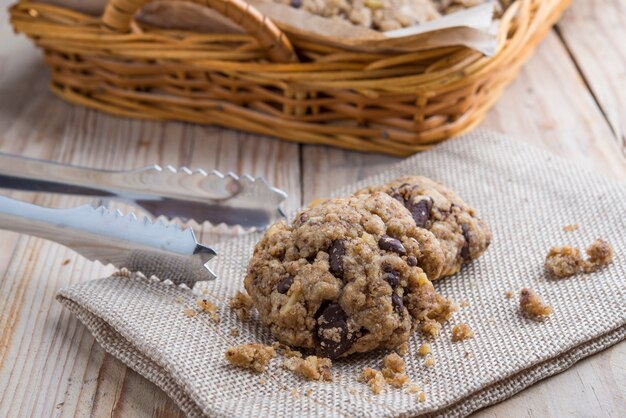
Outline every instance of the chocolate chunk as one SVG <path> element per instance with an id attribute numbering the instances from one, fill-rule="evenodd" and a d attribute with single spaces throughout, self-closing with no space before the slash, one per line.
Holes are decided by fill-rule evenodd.
<path id="1" fill-rule="evenodd" d="M 303 224 L 309 220 L 309 216 L 308 213 L 304 212 L 299 215 L 298 222 L 301 224 Z"/>
<path id="2" fill-rule="evenodd" d="M 383 274 L 382 278 L 388 282 L 390 286 L 394 287 L 400 284 L 400 276 L 398 272 L 396 271 L 391 271 Z"/>
<path id="3" fill-rule="evenodd" d="M 418 261 L 416 257 L 414 256 L 408 256 L 406 261 L 409 266 L 417 266 Z"/>
<path id="4" fill-rule="evenodd" d="M 461 227 L 463 235 L 465 239 L 464 245 L 463 246 L 461 250 L 461 256 L 465 261 L 469 261 L 470 259 L 470 240 L 469 229 L 467 225 L 461 223 Z"/>
<path id="5" fill-rule="evenodd" d="M 302 0 L 291 0 L 290 3 L 291 6 L 295 8 L 300 8 L 302 4 Z"/>
<path id="6" fill-rule="evenodd" d="M 294 279 L 294 277 L 289 275 L 285 277 L 278 283 L 277 287 L 277 291 L 282 294 L 286 294 L 290 288 L 293 283 Z"/>
<path id="7" fill-rule="evenodd" d="M 331 245 L 328 250 L 329 256 L 330 271 L 335 277 L 339 278 L 343 278 L 344 273 L 343 260 L 345 253 L 345 240 L 341 239 L 333 241 Z"/>
<path id="8" fill-rule="evenodd" d="M 349 333 L 347 321 L 347 315 L 338 303 L 332 302 L 322 309 L 317 319 L 316 328 L 316 334 L 320 349 L 321 354 L 325 357 L 333 359 L 346 352 L 351 346 L 353 341 L 349 337 Z"/>
<path id="9" fill-rule="evenodd" d="M 385 272 L 390 272 L 395 271 L 392 265 L 385 263 L 382 266 L 382 270 Z"/>
<path id="10" fill-rule="evenodd" d="M 433 200 L 429 196 L 429 198 L 420 200 L 415 203 L 409 201 L 405 203 L 406 208 L 408 209 L 412 216 L 415 221 L 417 227 L 424 228 L 427 224 L 431 217 L 431 212 L 433 204 Z"/>
<path id="11" fill-rule="evenodd" d="M 403 302 L 401 297 L 393 293 L 392 298 L 392 304 L 394 308 L 399 315 L 402 315 L 403 311 Z"/>
<path id="12" fill-rule="evenodd" d="M 390 192 L 388 194 L 393 198 L 404 204 L 405 204 L 405 200 L 403 196 L 400 193 L 397 188 L 392 188 Z"/>
<path id="13" fill-rule="evenodd" d="M 379 239 L 378 244 L 380 249 L 394 252 L 400 255 L 406 254 L 406 250 L 400 241 L 394 238 L 385 235 Z"/>

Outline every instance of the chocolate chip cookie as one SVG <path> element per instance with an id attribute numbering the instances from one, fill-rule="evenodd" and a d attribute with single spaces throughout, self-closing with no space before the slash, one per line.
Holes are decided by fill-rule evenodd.
<path id="1" fill-rule="evenodd" d="M 456 309 L 456 305 L 436 293 L 428 276 L 440 277 L 445 268 L 445 254 L 439 241 L 429 229 L 416 226 L 415 220 L 404 204 L 384 193 L 362 194 L 348 198 L 327 200 L 297 213 L 292 225 L 282 221 L 270 227 L 256 246 L 248 267 L 245 285 L 262 320 L 280 341 L 289 345 L 316 350 L 320 355 L 330 358 L 382 348 L 394 348 L 407 341 L 410 333 L 424 323 L 445 322 Z"/>
<path id="2" fill-rule="evenodd" d="M 492 237 L 490 229 L 486 222 L 477 217 L 474 209 L 468 206 L 456 193 L 444 186 L 428 178 L 419 176 L 405 176 L 383 185 L 373 186 L 360 190 L 357 194 L 367 194 L 375 192 L 384 192 L 403 204 L 410 213 L 417 227 L 431 231 L 437 238 L 441 244 L 445 255 L 445 266 L 440 275 L 428 274 L 429 279 L 434 280 L 453 274 L 459 271 L 462 265 L 478 258 L 488 247 Z"/>

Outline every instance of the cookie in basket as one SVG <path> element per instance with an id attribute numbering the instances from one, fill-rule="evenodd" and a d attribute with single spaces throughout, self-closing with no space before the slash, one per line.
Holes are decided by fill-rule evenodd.
<path id="1" fill-rule="evenodd" d="M 306 11 L 310 13 L 328 18 L 346 20 L 353 24 L 381 31 L 389 31 L 424 23 L 439 18 L 443 15 L 488 2 L 490 0 L 272 0 L 276 3 L 283 4 Z"/>

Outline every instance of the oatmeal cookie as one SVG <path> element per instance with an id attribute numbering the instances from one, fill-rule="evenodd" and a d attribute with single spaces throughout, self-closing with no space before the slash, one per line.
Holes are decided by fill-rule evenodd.
<path id="1" fill-rule="evenodd" d="M 431 231 L 437 238 L 441 244 L 445 254 L 445 267 L 441 274 L 428 276 L 430 280 L 434 280 L 457 273 L 463 264 L 468 263 L 480 257 L 490 244 L 492 236 L 490 229 L 486 222 L 477 217 L 475 210 L 466 204 L 456 193 L 444 186 L 430 179 L 420 176 L 405 176 L 383 185 L 366 188 L 356 193 L 370 193 L 378 191 L 385 192 L 403 204 L 410 212 L 417 227 Z"/>
<path id="2" fill-rule="evenodd" d="M 283 221 L 271 226 L 256 246 L 249 264 L 244 284 L 262 320 L 279 340 L 286 344 L 315 350 L 324 357 L 332 358 L 382 348 L 395 348 L 407 340 L 411 332 L 423 322 L 434 321 L 445 322 L 457 308 L 455 304 L 436 293 L 426 274 L 439 277 L 444 267 L 444 254 L 438 241 L 429 230 L 417 227 L 411 215 L 402 204 L 384 193 L 375 193 L 325 201 L 297 213 L 292 226 Z"/>
<path id="3" fill-rule="evenodd" d="M 271 0 L 276 3 L 285 4 L 295 8 L 301 9 L 313 14 L 328 18 L 345 20 L 357 25 L 383 31 L 392 30 L 427 22 L 439 18 L 441 14 L 430 0 Z"/>

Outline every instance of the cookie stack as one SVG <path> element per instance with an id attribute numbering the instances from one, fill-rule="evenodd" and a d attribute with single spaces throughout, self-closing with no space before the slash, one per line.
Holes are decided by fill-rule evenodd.
<path id="1" fill-rule="evenodd" d="M 256 246 L 245 279 L 245 287 L 252 299 L 261 319 L 282 343 L 312 350 L 325 357 L 332 358 L 383 348 L 394 348 L 407 341 L 411 333 L 418 329 L 432 337 L 437 336 L 441 326 L 457 308 L 456 304 L 438 294 L 430 282 L 458 272 L 462 265 L 479 257 L 490 244 L 491 233 L 487 224 L 476 216 L 475 211 L 445 186 L 423 177 L 403 177 L 383 185 L 366 188 L 348 197 L 321 201 L 297 213 L 291 224 L 282 221 L 270 227 Z"/>

